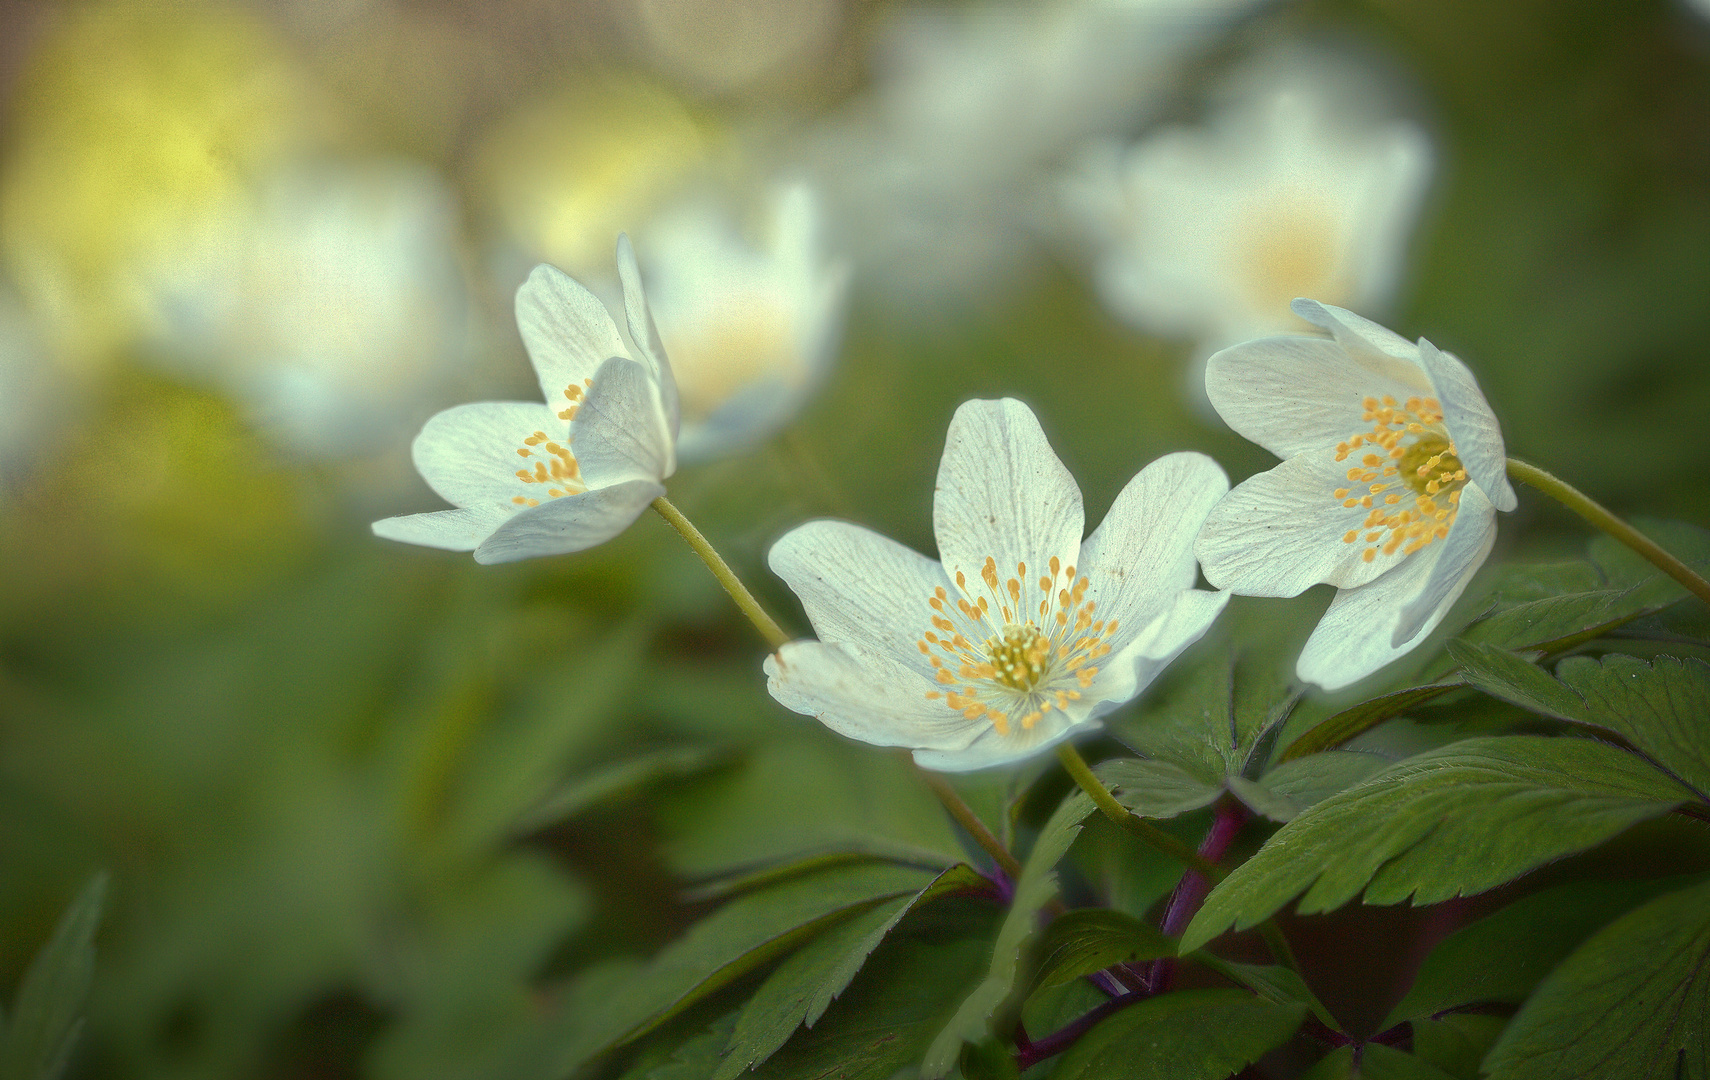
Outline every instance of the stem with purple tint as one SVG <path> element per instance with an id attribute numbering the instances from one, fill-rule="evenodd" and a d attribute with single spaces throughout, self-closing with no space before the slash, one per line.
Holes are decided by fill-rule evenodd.
<path id="1" fill-rule="evenodd" d="M 1212 884 L 1205 875 L 1195 870 L 1187 870 L 1173 893 L 1160 928 L 1166 937 L 1179 937 L 1203 904 Z M 1251 816 L 1246 808 L 1234 800 L 1224 799 L 1217 804 L 1212 825 L 1198 850 L 1198 855 L 1207 862 L 1217 864 Z M 1154 993 L 1161 993 L 1168 989 L 1175 970 L 1175 958 L 1167 957 L 1157 960 L 1152 967 L 1147 987 Z"/>
<path id="2" fill-rule="evenodd" d="M 1065 1051 L 1083 1035 L 1103 1019 L 1127 1007 L 1152 996 L 1147 991 L 1134 991 L 1104 1002 L 1057 1031 L 1035 1042 L 1018 1039 L 1016 1061 L 1019 1071 L 1025 1071 L 1033 1065 Z"/>

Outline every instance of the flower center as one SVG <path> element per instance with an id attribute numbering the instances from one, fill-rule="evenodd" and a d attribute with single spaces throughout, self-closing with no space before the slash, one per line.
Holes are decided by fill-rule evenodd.
<path id="1" fill-rule="evenodd" d="M 1108 641 L 1119 623 L 1094 619 L 1095 602 L 1085 597 L 1090 581 L 1052 556 L 1048 572 L 1029 583 L 1027 563 L 1017 563 L 1015 576 L 1000 581 L 995 559 L 988 556 L 980 572 L 980 584 L 971 585 L 960 570 L 955 573 L 956 597 L 940 586 L 928 600 L 932 627 L 916 643 L 946 690 L 926 692 L 929 699 L 940 700 L 969 719 L 988 719 L 1001 736 L 1011 734 L 1013 721 L 1028 731 L 1051 709 L 1063 710 L 1089 686 L 1100 669 L 1092 663 L 1110 652 Z"/>
<path id="2" fill-rule="evenodd" d="M 1334 496 L 1346 508 L 1364 507 L 1370 511 L 1361 526 L 1344 534 L 1343 543 L 1365 542 L 1362 558 L 1370 563 L 1379 555 L 1410 555 L 1449 534 L 1468 475 L 1443 424 L 1441 405 L 1435 398 L 1411 398 L 1399 407 L 1392 396 L 1365 398 L 1363 419 L 1374 426 L 1336 445 L 1336 460 L 1341 463 L 1360 450 L 1359 465 L 1348 470 L 1346 478 L 1356 486 L 1335 489 Z"/>
<path id="3" fill-rule="evenodd" d="M 552 499 L 586 491 L 586 486 L 581 481 L 578 463 L 566 445 L 562 445 L 542 431 L 536 431 L 523 440 L 523 446 L 517 448 L 516 453 L 525 460 L 533 459 L 533 466 L 517 470 L 514 475 L 522 483 L 530 485 L 545 485 L 545 495 Z M 564 394 L 570 405 L 556 414 L 560 419 L 570 421 L 574 419 L 587 388 L 592 386 L 592 379 L 584 379 L 581 385 L 573 383 L 566 387 Z M 512 496 L 512 503 L 524 507 L 539 506 L 540 499 L 526 495 Z M 571 441 L 567 435 L 563 442 L 567 445 Z"/>

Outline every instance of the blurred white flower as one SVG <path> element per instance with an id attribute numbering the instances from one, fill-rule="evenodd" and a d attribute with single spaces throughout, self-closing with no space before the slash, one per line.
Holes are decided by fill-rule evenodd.
<path id="1" fill-rule="evenodd" d="M 263 430 L 292 450 L 320 457 L 371 451 L 401 437 L 444 390 L 449 377 L 468 354 L 468 301 L 457 251 L 458 207 L 447 186 L 427 168 L 399 163 L 303 169 L 276 177 L 252 205 L 233 200 L 213 207 L 202 230 L 152 276 L 159 325 L 152 348 L 162 363 L 214 382 L 241 400 Z"/>
<path id="2" fill-rule="evenodd" d="M 798 183 L 775 193 L 766 242 L 755 247 L 744 240 L 735 221 L 708 202 L 695 202 L 660 215 L 637 233 L 649 260 L 648 293 L 679 386 L 684 422 L 678 449 L 683 460 L 701 460 L 751 446 L 784 426 L 821 384 L 834 359 L 840 337 L 848 277 L 847 266 L 826 258 L 821 241 L 822 215 L 816 194 Z"/>
<path id="3" fill-rule="evenodd" d="M 552 266 L 539 265 L 516 293 L 517 322 L 547 403 L 485 402 L 453 407 L 432 417 L 412 444 L 412 457 L 424 481 L 457 508 L 375 521 L 373 531 L 382 538 L 473 553 L 477 563 L 495 563 L 584 550 L 622 533 L 664 490 L 661 481 L 675 472 L 679 405 L 671 370 L 650 315 L 628 237 L 619 237 L 618 255 L 628 326 L 640 360 L 631 359 L 610 313 L 591 292 Z"/>
<path id="4" fill-rule="evenodd" d="M 891 19 L 875 56 L 876 85 L 871 94 L 821 127 L 817 146 L 810 148 L 841 231 L 836 237 L 890 296 L 920 305 L 1012 275 L 1023 262 L 1049 209 L 1050 176 L 1070 151 L 1089 137 L 1142 123 L 1167 97 L 1187 61 L 1231 22 L 1264 0 L 1042 0 L 899 10 Z"/>
<path id="5" fill-rule="evenodd" d="M 1370 119 L 1371 104 L 1384 96 L 1375 79 L 1332 54 L 1288 52 L 1247 80 L 1241 96 L 1200 127 L 1162 129 L 1129 148 L 1107 143 L 1088 151 L 1077 173 L 1064 187 L 1066 208 L 1095 248 L 1095 281 L 1103 301 L 1118 316 L 1149 333 L 1197 340 L 1200 356 L 1254 337 L 1300 327 L 1287 305 L 1296 296 L 1315 296 L 1349 308 L 1380 309 L 1391 299 L 1404 267 L 1406 249 L 1432 171 L 1433 153 L 1425 133 L 1409 121 Z"/>
<path id="6" fill-rule="evenodd" d="M 1293 597 L 1317 582 L 1335 585 L 1339 591 L 1309 639 L 1296 666 L 1299 677 L 1331 690 L 1346 686 L 1405 654 L 1429 635 L 1487 556 L 1496 537 L 1495 513 L 1518 505 L 1506 473 L 1506 456 L 1499 424 L 1467 366 L 1422 338 L 1416 345 L 1350 311 L 1297 299 L 1293 310 L 1332 337 L 1276 336 L 1240 344 L 1210 357 L 1205 382 L 1212 404 L 1233 429 L 1284 459 L 1280 465 L 1241 483 L 1211 511 L 1196 548 L 1208 582 L 1241 595 Z"/>
<path id="7" fill-rule="evenodd" d="M 1102 525 L 1085 542 L 1081 493 L 1025 404 L 1008 399 L 962 404 L 951 423 L 936 485 L 934 524 L 941 565 L 858 525 L 835 521 L 814 521 L 789 532 L 770 550 L 769 565 L 798 594 L 820 640 L 788 643 L 765 662 L 770 691 L 780 703 L 850 737 L 881 746 L 909 746 L 919 764 L 939 771 L 965 771 L 1020 760 L 1074 735 L 1142 691 L 1169 662 L 1208 629 L 1227 601 L 1227 593 L 1195 590 L 1194 540 L 1208 511 L 1228 489 L 1218 464 L 1196 452 L 1167 455 L 1144 468 L 1119 495 Z"/>
<path id="8" fill-rule="evenodd" d="M 0 480 L 15 467 L 27 464 L 60 414 L 64 388 L 64 374 L 51 364 L 41 338 L 21 303 L 7 290 L 0 287 Z"/>

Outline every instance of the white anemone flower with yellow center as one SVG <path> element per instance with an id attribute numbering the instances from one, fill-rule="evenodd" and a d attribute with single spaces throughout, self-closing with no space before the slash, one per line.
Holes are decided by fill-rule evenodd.
<path id="1" fill-rule="evenodd" d="M 626 237 L 619 239 L 618 255 L 628 326 L 639 358 L 631 358 L 608 310 L 590 291 L 550 265 L 538 265 L 516 295 L 518 327 L 547 402 L 483 402 L 454 407 L 431 417 L 411 447 L 414 463 L 428 485 L 457 508 L 392 518 L 373 523 L 376 536 L 474 554 L 478 562 L 495 563 L 582 550 L 616 536 L 665 491 L 661 481 L 675 471 L 678 410 L 676 386 L 646 303 L 633 251 Z"/>
<path id="2" fill-rule="evenodd" d="M 1294 597 L 1318 582 L 1339 590 L 1296 663 L 1298 677 L 1331 690 L 1349 685 L 1413 649 L 1437 625 L 1492 549 L 1496 510 L 1511 511 L 1518 501 L 1506 475 L 1506 454 L 1498 422 L 1466 364 L 1421 338 L 1416 345 L 1350 311 L 1298 298 L 1292 309 L 1331 337 L 1285 336 L 1259 339 L 1223 350 L 1209 358 L 1205 384 L 1212 406 L 1234 430 L 1284 459 L 1281 464 L 1240 484 L 1213 509 L 1195 548 L 1209 582 L 1240 595 Z"/>
<path id="3" fill-rule="evenodd" d="M 1174 453 L 1149 464 L 1123 489 L 1100 527 L 1085 542 L 1081 493 L 1025 404 L 1008 399 L 962 404 L 951 422 L 937 480 L 933 519 L 941 563 L 864 528 L 841 521 L 813 521 L 787 533 L 770 551 L 770 566 L 799 596 L 820 640 L 789 642 L 765 662 L 771 694 L 782 704 L 852 738 L 875 745 L 911 747 L 920 766 L 942 771 L 966 771 L 1021 760 L 1078 733 L 1141 692 L 1167 664 L 1211 626 L 1229 594 L 1197 589 L 1193 543 L 1205 516 L 1229 487 L 1221 467 L 1200 453 Z"/>

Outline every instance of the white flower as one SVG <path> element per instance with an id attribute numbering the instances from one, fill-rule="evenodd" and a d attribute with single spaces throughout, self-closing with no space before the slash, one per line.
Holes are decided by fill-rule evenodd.
<path id="1" fill-rule="evenodd" d="M 214 381 L 241 401 L 265 433 L 296 452 L 322 457 L 371 452 L 400 438 L 427 412 L 468 350 L 468 300 L 459 263 L 457 199 L 441 178 L 425 167 L 400 161 L 296 169 L 273 176 L 252 206 L 233 198 L 208 215 L 201 231 L 169 252 L 155 267 L 148 284 L 160 324 L 152 342 L 153 360 Z"/>
<path id="2" fill-rule="evenodd" d="M 1165 665 L 1206 631 L 1226 603 L 1227 593 L 1196 590 L 1192 545 L 1206 514 L 1228 487 L 1218 464 L 1197 453 L 1170 454 L 1144 468 L 1119 495 L 1102 525 L 1083 543 L 1084 516 L 1079 488 L 1048 444 L 1033 413 L 1022 403 L 1006 399 L 962 404 L 951 423 L 937 481 L 933 518 L 941 564 L 859 526 L 837 521 L 813 521 L 786 534 L 770 551 L 770 566 L 799 596 L 820 640 L 788 643 L 765 662 L 774 698 L 842 734 L 876 745 L 913 747 L 917 763 L 936 770 L 965 771 L 1022 759 L 1075 734 L 1142 691 Z"/>
<path id="3" fill-rule="evenodd" d="M 1197 340 L 1202 355 L 1257 336 L 1300 328 L 1287 309 L 1290 299 L 1304 295 L 1367 311 L 1389 302 L 1403 269 L 1405 252 L 1432 170 L 1433 153 L 1425 133 L 1409 122 L 1356 115 L 1355 110 L 1384 95 L 1372 78 L 1331 53 L 1291 52 L 1247 80 L 1245 93 L 1202 126 L 1163 129 L 1127 149 L 1110 143 L 1091 150 L 1064 191 L 1067 208 L 1095 247 L 1095 281 L 1103 301 L 1119 317 L 1148 332 Z"/>
<path id="4" fill-rule="evenodd" d="M 678 450 L 683 460 L 702 460 L 751 446 L 782 428 L 823 381 L 837 352 L 848 279 L 847 266 L 827 260 L 821 245 L 821 212 L 817 195 L 803 184 L 782 187 L 774 196 L 768 242 L 756 248 L 745 241 L 730 217 L 705 201 L 692 202 L 660 216 L 639 234 L 649 253 L 649 297 L 678 382 L 684 419 Z"/>
<path id="5" fill-rule="evenodd" d="M 48 437 L 63 416 L 67 388 L 65 376 L 51 361 L 32 319 L 10 289 L 0 284 L 0 485 L 4 484 L 15 469 L 21 471 L 52 444 Z"/>
<path id="6" fill-rule="evenodd" d="M 619 237 L 618 259 L 629 329 L 641 357 L 631 360 L 608 310 L 587 290 L 553 266 L 538 265 L 516 295 L 517 323 L 548 403 L 488 402 L 458 406 L 431 417 L 412 445 L 413 460 L 428 485 L 458 509 L 389 518 L 373 524 L 380 537 L 453 550 L 473 550 L 477 562 L 494 563 L 581 550 L 616 536 L 665 491 L 660 481 L 674 473 L 678 409 L 673 376 L 647 308 L 633 251 L 626 237 Z"/>
<path id="7" fill-rule="evenodd" d="M 1411 650 L 1435 627 L 1489 553 L 1495 537 L 1495 512 L 1516 507 L 1498 422 L 1465 364 L 1421 338 L 1417 345 L 1351 312 L 1299 298 L 1293 310 L 1332 337 L 1284 336 L 1256 340 L 1221 351 L 1209 359 L 1205 384 L 1212 404 L 1230 427 L 1284 459 L 1281 464 L 1238 485 L 1211 513 L 1195 549 L 1210 583 L 1242 595 L 1288 597 L 1320 582 L 1339 590 L 1299 657 L 1297 675 L 1330 690 L 1348 685 Z"/>

